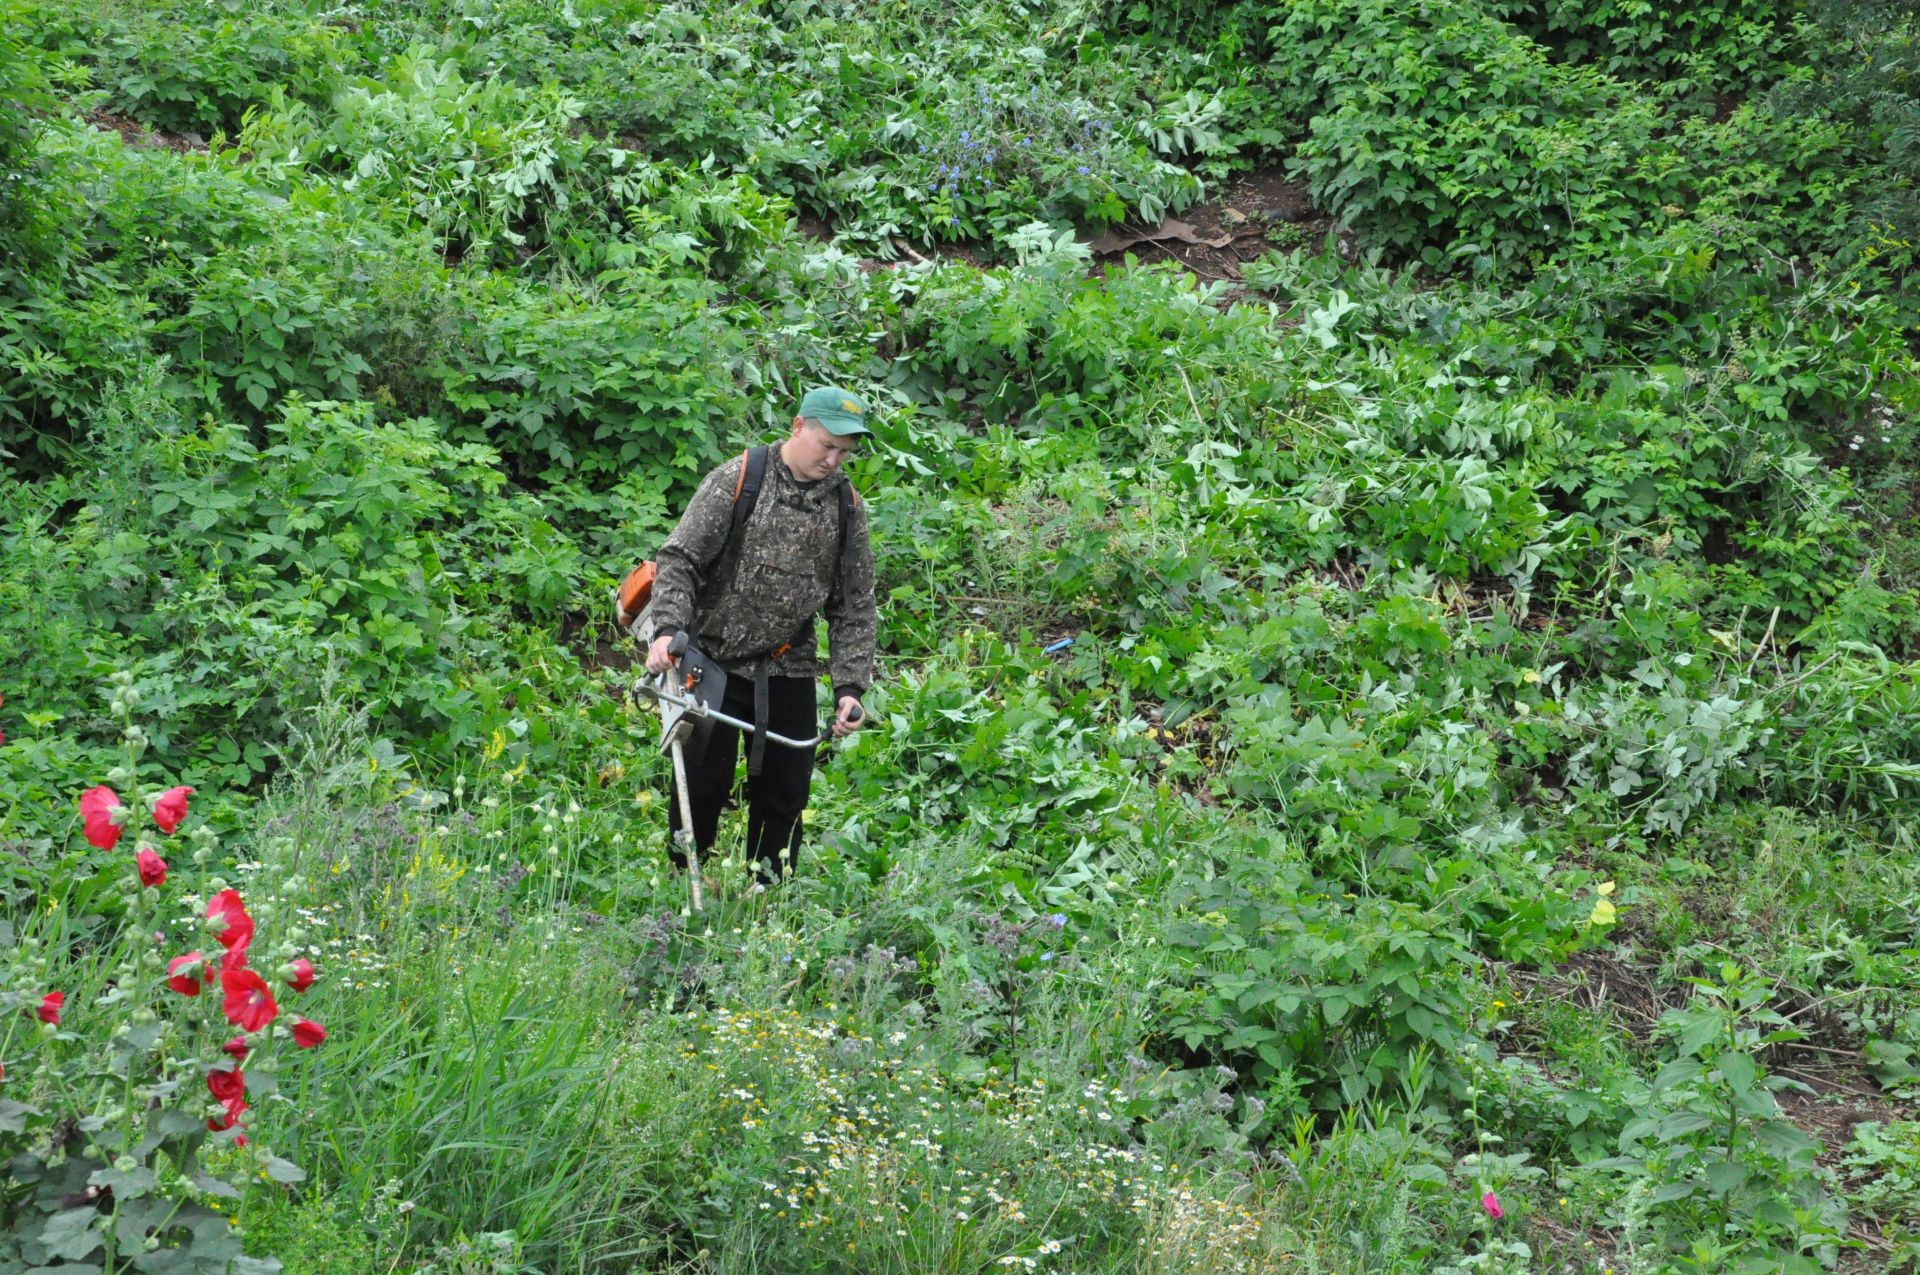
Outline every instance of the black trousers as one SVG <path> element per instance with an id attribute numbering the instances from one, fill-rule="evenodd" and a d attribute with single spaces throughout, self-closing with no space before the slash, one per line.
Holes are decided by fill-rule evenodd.
<path id="1" fill-rule="evenodd" d="M 761 773 L 746 780 L 747 809 L 746 855 L 767 873 L 776 877 L 790 868 L 797 854 L 815 760 L 815 749 L 796 749 L 767 741 Z M 751 743 L 743 731 L 712 722 L 704 751 L 698 758 L 687 757 L 687 778 L 695 844 L 703 853 L 713 848 L 719 818 L 732 792 L 743 742 Z M 809 738 L 818 731 L 818 706 L 813 678 L 769 677 L 767 730 L 794 738 Z M 753 679 L 747 676 L 729 675 L 721 711 L 748 723 L 754 720 Z M 677 831 L 681 822 L 678 801 L 669 787 L 670 828 Z"/>

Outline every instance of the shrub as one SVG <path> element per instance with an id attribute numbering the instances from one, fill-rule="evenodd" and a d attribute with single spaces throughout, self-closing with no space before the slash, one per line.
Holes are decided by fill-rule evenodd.
<path id="1" fill-rule="evenodd" d="M 1660 120 L 1657 108 L 1603 75 L 1550 62 L 1545 51 L 1476 7 L 1451 0 L 1424 0 L 1410 9 L 1373 0 L 1316 0 L 1280 10 L 1273 36 L 1300 88 L 1299 116 L 1312 118 L 1295 162 L 1308 179 L 1317 205 L 1383 243 L 1407 250 L 1464 238 L 1500 262 L 1525 262 L 1572 239 L 1610 239 L 1634 221 L 1637 207 L 1653 202 L 1641 165 Z"/>

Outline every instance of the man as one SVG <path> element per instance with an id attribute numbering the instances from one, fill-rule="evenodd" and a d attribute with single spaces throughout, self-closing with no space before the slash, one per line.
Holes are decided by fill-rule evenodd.
<path id="1" fill-rule="evenodd" d="M 745 522 L 735 527 L 749 457 L 737 457 L 706 476 L 659 556 L 652 596 L 657 636 L 647 652 L 646 668 L 656 675 L 670 666 L 669 646 L 676 632 L 685 631 L 694 646 L 728 673 L 721 711 L 780 734 L 801 739 L 816 734 L 817 616 L 824 613 L 828 628 L 835 739 L 858 729 L 861 697 L 871 683 L 876 635 L 874 572 L 865 513 L 841 469 L 867 434 L 865 403 L 845 390 L 824 387 L 805 394 L 788 437 L 766 451 L 761 485 Z M 747 856 L 771 875 L 789 868 L 796 856 L 814 763 L 813 751 L 749 740 Z M 740 731 L 714 722 L 703 752 L 686 762 L 695 843 L 703 852 L 713 846 L 720 812 L 733 787 Z M 677 803 L 670 802 L 672 827 L 680 825 Z"/>

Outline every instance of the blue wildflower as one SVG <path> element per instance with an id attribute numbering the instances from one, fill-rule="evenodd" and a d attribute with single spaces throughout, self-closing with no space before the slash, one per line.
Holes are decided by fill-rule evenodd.
<path id="1" fill-rule="evenodd" d="M 1067 916 L 1063 913 L 1055 913 L 1047 916 L 1047 922 L 1057 929 L 1063 929 L 1067 922 Z"/>
<path id="2" fill-rule="evenodd" d="M 1088 175 L 1090 172 L 1090 168 L 1085 165 L 1080 165 L 1077 170 L 1080 175 Z"/>
<path id="3" fill-rule="evenodd" d="M 970 135 L 969 131 L 963 130 L 959 135 L 959 139 L 962 143 L 966 143 L 969 139 Z"/>

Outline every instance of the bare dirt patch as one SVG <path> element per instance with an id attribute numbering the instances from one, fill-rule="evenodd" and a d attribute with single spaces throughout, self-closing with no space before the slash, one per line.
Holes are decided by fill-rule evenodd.
<path id="1" fill-rule="evenodd" d="M 161 130 L 152 130 L 128 117 L 118 115 L 101 108 L 88 113 L 84 119 L 97 128 L 119 134 L 128 146 L 165 149 L 178 153 L 204 153 L 209 149 L 206 140 L 198 133 L 177 134 Z"/>
<path id="2" fill-rule="evenodd" d="M 1109 260 L 1130 254 L 1142 263 L 1172 260 L 1204 280 L 1239 282 L 1243 265 L 1262 256 L 1273 246 L 1272 237 L 1283 237 L 1306 243 L 1319 242 L 1334 228 L 1332 220 L 1314 208 L 1304 184 L 1288 177 L 1276 164 L 1245 174 L 1213 200 L 1199 204 L 1171 219 L 1190 229 L 1186 233 L 1154 237 L 1158 227 L 1123 224 L 1092 240 L 1097 256 Z"/>

